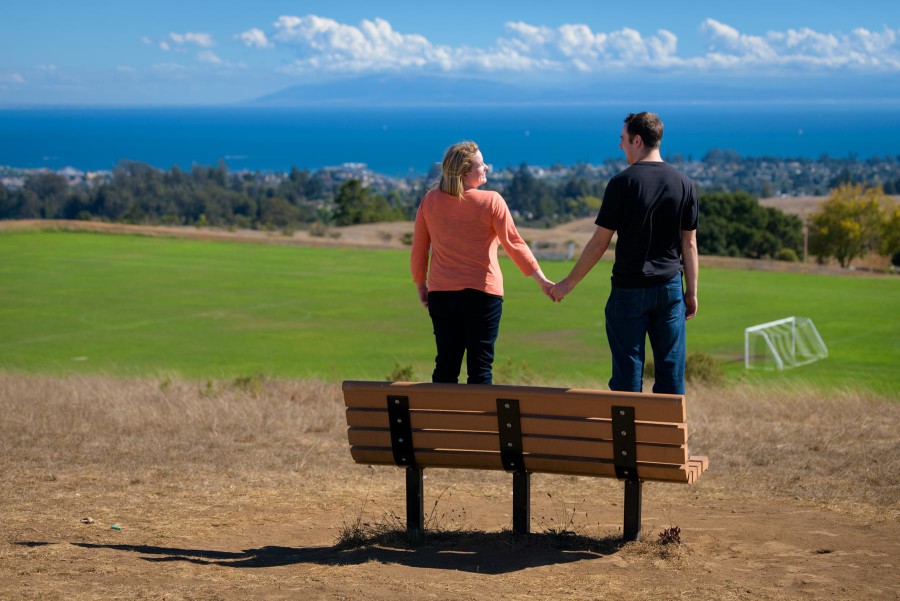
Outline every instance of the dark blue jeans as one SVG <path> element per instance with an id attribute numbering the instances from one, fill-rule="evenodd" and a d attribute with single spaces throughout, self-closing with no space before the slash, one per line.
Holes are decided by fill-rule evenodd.
<path id="1" fill-rule="evenodd" d="M 441 383 L 458 383 L 463 354 L 466 353 L 468 384 L 492 384 L 492 365 L 494 357 L 494 345 L 499 332 L 499 325 L 502 312 L 502 298 L 471 289 L 458 291 L 440 291 L 428 293 L 429 313 L 433 323 L 437 352 L 432 382 Z"/>
<path id="2" fill-rule="evenodd" d="M 686 353 L 685 306 L 680 274 L 663 285 L 645 288 L 628 288 L 612 287 L 605 311 L 607 336 L 612 356 L 612 377 L 609 382 L 610 390 L 642 392 L 642 375 L 645 356 L 645 339 L 649 337 L 654 359 L 655 373 L 654 393 L 684 394 L 684 374 Z"/>

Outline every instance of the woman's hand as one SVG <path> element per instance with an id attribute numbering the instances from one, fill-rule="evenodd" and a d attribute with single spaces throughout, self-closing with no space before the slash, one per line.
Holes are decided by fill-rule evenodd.
<path id="1" fill-rule="evenodd" d="M 428 289 L 426 283 L 416 284 L 419 298 L 420 302 L 424 308 L 428 309 Z"/>
<path id="2" fill-rule="evenodd" d="M 547 296 L 552 299 L 550 292 L 554 285 L 554 283 L 546 278 L 540 268 L 533 273 L 531 277 L 539 284 L 543 293 Z"/>

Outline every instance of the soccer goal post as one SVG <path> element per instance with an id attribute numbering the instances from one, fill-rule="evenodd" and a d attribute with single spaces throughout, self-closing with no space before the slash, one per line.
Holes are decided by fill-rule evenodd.
<path id="1" fill-rule="evenodd" d="M 745 369 L 758 369 L 782 370 L 808 364 L 827 357 L 828 352 L 824 342 L 811 319 L 802 317 L 790 317 L 745 328 Z"/>

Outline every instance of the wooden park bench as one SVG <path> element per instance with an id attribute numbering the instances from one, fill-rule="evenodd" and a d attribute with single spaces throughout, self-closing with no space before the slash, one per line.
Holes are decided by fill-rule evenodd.
<path id="1" fill-rule="evenodd" d="M 643 481 L 694 483 L 708 467 L 707 457 L 688 455 L 685 398 L 681 395 L 652 394 L 506 385 L 460 385 L 423 383 L 347 381 L 343 383 L 351 455 L 358 464 L 397 465 L 406 470 L 407 530 L 424 530 L 423 491 L 423 470 L 430 467 L 504 470 L 513 474 L 513 532 L 528 533 L 530 529 L 530 476 L 533 472 L 617 478 L 624 481 L 624 540 L 637 540 L 640 534 L 642 489 Z"/>

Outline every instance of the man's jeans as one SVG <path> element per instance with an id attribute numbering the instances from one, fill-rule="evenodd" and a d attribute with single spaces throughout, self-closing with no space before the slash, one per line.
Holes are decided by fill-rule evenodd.
<path id="1" fill-rule="evenodd" d="M 464 351 L 467 359 L 467 383 L 472 384 L 492 384 L 492 365 L 494 357 L 494 345 L 499 332 L 499 325 L 502 312 L 502 298 L 471 289 L 458 291 L 440 291 L 428 293 L 429 311 L 433 323 L 437 352 L 432 382 L 447 383 L 457 383 Z"/>
<path id="2" fill-rule="evenodd" d="M 684 375 L 686 351 L 685 316 L 685 306 L 680 273 L 664 285 L 645 288 L 624 288 L 613 286 L 605 310 L 607 336 L 612 356 L 612 377 L 609 382 L 610 390 L 641 392 L 642 388 L 642 375 L 645 356 L 645 338 L 649 336 L 654 358 L 655 372 L 654 393 L 684 394 Z"/>

